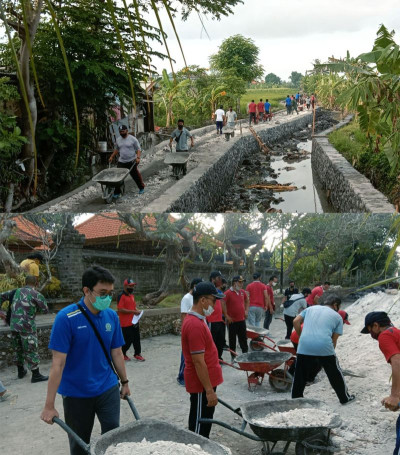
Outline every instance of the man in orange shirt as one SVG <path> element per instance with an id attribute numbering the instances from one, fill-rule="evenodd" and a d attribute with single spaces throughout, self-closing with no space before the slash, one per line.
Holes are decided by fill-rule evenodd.
<path id="1" fill-rule="evenodd" d="M 260 101 L 257 105 L 257 109 L 260 123 L 262 121 L 264 121 L 264 114 L 265 110 L 264 103 L 262 99 L 260 99 Z"/>
<path id="2" fill-rule="evenodd" d="M 131 359 L 126 354 L 132 343 L 134 347 L 134 358 L 139 361 L 143 361 L 145 360 L 141 355 L 140 331 L 139 322 L 133 326 L 132 320 L 134 315 L 138 315 L 141 313 L 136 308 L 136 304 L 133 293 L 136 283 L 131 279 L 126 279 L 123 286 L 124 290 L 118 295 L 117 302 L 118 313 L 125 343 L 122 349 L 125 361 L 130 361 Z"/>
<path id="3" fill-rule="evenodd" d="M 253 99 L 248 107 L 249 119 L 249 126 L 251 126 L 252 118 L 254 122 L 254 124 L 256 124 L 256 120 L 257 106 Z"/>

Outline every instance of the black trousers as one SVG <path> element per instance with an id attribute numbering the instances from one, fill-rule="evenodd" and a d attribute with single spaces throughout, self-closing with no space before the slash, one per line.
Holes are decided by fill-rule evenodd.
<path id="1" fill-rule="evenodd" d="M 120 397 L 119 386 L 116 385 L 99 396 L 90 398 L 63 397 L 64 418 L 66 423 L 84 442 L 89 443 L 94 423 L 95 416 L 96 414 L 101 425 L 101 433 L 103 434 L 115 428 L 119 427 L 120 417 Z M 87 455 L 85 451 L 69 435 L 70 455 Z"/>
<path id="2" fill-rule="evenodd" d="M 287 315 L 284 315 L 284 318 L 287 329 L 286 339 L 290 339 L 291 334 L 293 330 L 293 322 L 295 318 Z"/>
<path id="3" fill-rule="evenodd" d="M 140 332 L 139 323 L 137 324 L 126 327 L 122 327 L 122 331 L 125 342 L 125 344 L 122 348 L 123 355 L 127 355 L 126 354 L 132 344 L 134 348 L 134 355 L 140 355 L 141 353 Z"/>
<path id="4" fill-rule="evenodd" d="M 297 354 L 295 373 L 292 388 L 292 398 L 298 398 L 303 397 L 304 390 L 307 382 L 313 380 L 322 367 L 325 371 L 332 387 L 336 393 L 341 403 L 343 404 L 347 402 L 350 396 L 347 389 L 342 371 L 341 371 L 336 355 L 326 356 L 314 356 L 299 354 Z"/>
<path id="5" fill-rule="evenodd" d="M 207 401 L 206 392 L 204 391 L 201 393 L 190 393 L 190 406 L 189 419 L 188 426 L 189 430 L 208 438 L 210 434 L 212 424 L 199 423 L 198 420 L 200 418 L 205 418 L 212 419 L 215 411 L 215 407 L 207 407 Z M 216 386 L 213 390 L 216 391 Z"/>
<path id="6" fill-rule="evenodd" d="M 139 189 L 144 189 L 145 185 L 144 186 L 143 180 L 138 168 L 137 164 L 135 165 L 134 165 L 130 172 L 130 174 L 132 178 L 135 182 Z M 133 160 L 132 162 L 124 163 L 118 162 L 117 167 L 118 168 L 123 168 L 130 169 L 133 164 Z M 120 187 L 116 187 L 114 193 L 115 194 L 120 194 L 121 192 Z"/>
<path id="7" fill-rule="evenodd" d="M 223 322 L 210 322 L 209 325 L 210 329 L 215 345 L 217 348 L 218 354 L 218 358 L 222 360 L 222 355 L 225 342 L 225 323 Z"/>
<path id="8" fill-rule="evenodd" d="M 238 322 L 233 322 L 229 324 L 229 348 L 234 351 L 236 351 L 236 338 L 237 336 L 242 353 L 248 352 L 248 348 L 246 332 L 246 321 L 240 321 Z"/>

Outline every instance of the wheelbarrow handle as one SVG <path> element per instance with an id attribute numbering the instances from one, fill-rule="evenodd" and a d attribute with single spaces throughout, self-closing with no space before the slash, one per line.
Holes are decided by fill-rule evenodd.
<path id="1" fill-rule="evenodd" d="M 244 431 L 238 429 L 224 422 L 212 419 L 205 419 L 202 418 L 198 419 L 198 423 L 215 424 L 221 426 L 236 433 L 253 440 L 258 442 L 262 442 L 263 440 L 257 436 L 254 435 Z"/>
<path id="2" fill-rule="evenodd" d="M 237 414 L 241 417 L 242 417 L 242 414 L 240 408 L 237 408 L 235 409 L 230 405 L 224 401 L 222 399 L 218 398 L 218 402 L 222 404 L 224 406 L 229 409 L 233 412 Z"/>
<path id="3" fill-rule="evenodd" d="M 125 396 L 124 398 L 128 403 L 136 420 L 140 420 L 140 416 L 136 408 L 132 398 L 129 396 Z"/>
<path id="4" fill-rule="evenodd" d="M 236 366 L 232 363 L 227 362 L 220 359 L 219 362 L 221 364 L 226 365 L 238 370 L 240 370 L 242 369 Z"/>
<path id="5" fill-rule="evenodd" d="M 52 421 L 60 426 L 68 435 L 72 437 L 75 441 L 85 452 L 85 453 L 90 454 L 90 444 L 85 443 L 65 422 L 59 418 L 57 417 L 53 417 Z"/>

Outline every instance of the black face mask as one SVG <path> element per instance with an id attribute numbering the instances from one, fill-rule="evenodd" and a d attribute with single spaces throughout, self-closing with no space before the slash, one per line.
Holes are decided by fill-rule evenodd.
<path id="1" fill-rule="evenodd" d="M 135 291 L 134 290 L 133 288 L 127 288 L 127 293 L 131 294 Z"/>
<path id="2" fill-rule="evenodd" d="M 182 130 L 183 129 L 183 125 L 178 125 L 178 129 Z"/>

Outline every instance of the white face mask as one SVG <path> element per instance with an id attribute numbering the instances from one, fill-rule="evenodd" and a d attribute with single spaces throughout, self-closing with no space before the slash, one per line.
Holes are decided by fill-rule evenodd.
<path id="1" fill-rule="evenodd" d="M 205 316 L 209 316 L 214 312 L 214 308 L 210 305 L 207 309 L 203 309 L 203 312 Z"/>
<path id="2" fill-rule="evenodd" d="M 277 284 L 278 283 L 274 282 L 273 281 L 272 286 L 276 286 Z"/>

